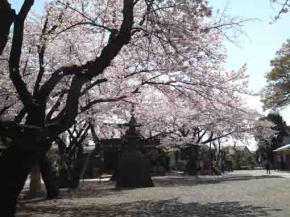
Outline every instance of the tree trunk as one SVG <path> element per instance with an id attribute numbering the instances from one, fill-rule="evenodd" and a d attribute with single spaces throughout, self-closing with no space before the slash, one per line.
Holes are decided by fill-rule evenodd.
<path id="1" fill-rule="evenodd" d="M 26 149 L 22 147 L 24 146 L 16 145 L 12 144 L 9 148 L 7 148 L 0 158 L 0 172 L 1 176 L 0 183 L 0 210 L 1 216 L 10 217 L 14 217 L 17 203 L 17 199 L 20 193 L 23 188 L 28 175 L 32 168 L 39 160 L 40 154 L 39 156 L 40 151 L 35 149 Z"/>
<path id="2" fill-rule="evenodd" d="M 73 163 L 72 178 L 71 188 L 77 188 L 79 187 L 81 171 L 83 166 L 83 149 L 81 145 L 82 144 L 79 144 L 79 148 L 77 150 L 77 157 L 75 158 Z"/>
<path id="3" fill-rule="evenodd" d="M 53 166 L 53 162 L 44 154 L 41 158 L 39 162 L 42 178 L 45 184 L 47 195 L 47 199 L 53 199 L 58 197 L 59 195 L 59 179 L 58 174 L 55 167 Z"/>
<path id="4" fill-rule="evenodd" d="M 199 152 L 199 146 L 197 145 L 193 145 L 193 146 L 190 151 L 190 156 L 185 168 L 187 173 L 190 175 L 197 175 L 198 171 L 197 163 Z"/>
<path id="5" fill-rule="evenodd" d="M 1 0 L 0 5 L 1 22 L 0 23 L 0 55 L 2 55 L 2 53 L 7 43 L 8 39 L 10 28 L 15 18 L 15 11 L 12 9 L 11 9 L 10 5 L 7 0 Z"/>
<path id="6" fill-rule="evenodd" d="M 30 174 L 30 184 L 29 191 L 25 197 L 27 199 L 35 198 L 38 197 L 42 197 L 44 194 L 44 192 L 42 188 L 41 181 L 41 176 L 39 166 L 34 166 L 31 171 Z"/>
<path id="7" fill-rule="evenodd" d="M 83 164 L 82 169 L 81 167 L 80 179 L 84 179 L 85 177 L 85 175 L 87 171 L 89 165 L 91 161 L 93 154 L 94 156 L 95 151 L 91 151 L 91 152 L 87 154 Z"/>

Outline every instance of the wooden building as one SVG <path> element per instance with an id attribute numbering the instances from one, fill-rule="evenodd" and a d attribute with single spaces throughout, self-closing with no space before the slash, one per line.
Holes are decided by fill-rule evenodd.
<path id="1" fill-rule="evenodd" d="M 287 144 L 283 146 L 274 150 L 273 152 L 275 153 L 274 156 L 274 166 L 276 169 L 283 170 L 290 170 L 290 144 Z"/>

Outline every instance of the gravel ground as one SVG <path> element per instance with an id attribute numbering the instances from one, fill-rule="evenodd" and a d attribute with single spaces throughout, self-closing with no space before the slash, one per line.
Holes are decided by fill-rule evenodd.
<path id="1" fill-rule="evenodd" d="M 290 173 L 283 173 L 274 171 L 271 175 L 266 175 L 265 171 L 259 170 L 253 171 L 239 171 L 226 174 L 222 176 L 203 176 L 198 178 L 189 176 L 176 176 L 154 177 L 155 188 L 130 189 L 116 190 L 112 182 L 86 181 L 82 182 L 80 189 L 72 191 L 63 190 L 61 199 L 49 201 L 39 200 L 21 201 L 16 217 L 26 217 L 30 216 L 37 217 L 60 217 L 107 216 L 150 217 L 148 216 L 181 217 L 193 216 L 196 217 L 217 217 L 221 216 L 230 217 L 240 217 L 269 216 L 277 217 L 281 216 L 286 217 L 290 217 Z"/>

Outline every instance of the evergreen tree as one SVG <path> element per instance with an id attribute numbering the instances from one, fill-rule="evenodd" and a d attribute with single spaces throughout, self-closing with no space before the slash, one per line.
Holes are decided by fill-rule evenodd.
<path id="1" fill-rule="evenodd" d="M 256 140 L 258 141 L 258 149 L 257 151 L 262 159 L 260 160 L 269 160 L 272 164 L 274 160 L 274 157 L 273 150 L 277 149 L 283 145 L 283 139 L 284 137 L 289 135 L 287 125 L 282 116 L 278 113 L 270 113 L 265 117 L 264 117 L 259 120 L 267 120 L 273 123 L 272 130 L 276 131 L 276 132 L 270 139 L 266 139 L 261 136 L 256 136 Z"/>

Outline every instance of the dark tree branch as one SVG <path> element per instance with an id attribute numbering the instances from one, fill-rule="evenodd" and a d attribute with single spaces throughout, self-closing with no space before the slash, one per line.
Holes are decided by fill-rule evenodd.
<path id="1" fill-rule="evenodd" d="M 207 144 L 205 143 L 213 142 L 220 139 L 228 136 L 234 133 L 236 131 L 231 131 L 231 132 L 217 136 L 218 137 L 213 137 L 213 133 L 211 133 L 211 136 L 205 141 L 201 143 L 203 144 Z"/>
<path id="2" fill-rule="evenodd" d="M 284 4 L 283 2 L 281 8 L 278 13 L 274 18 L 274 21 L 276 21 L 280 18 L 283 13 L 287 12 L 287 8 L 289 8 L 290 6 L 290 1 L 288 0 L 284 0 Z M 277 2 L 277 0 L 271 0 L 272 3 Z"/>
<path id="3" fill-rule="evenodd" d="M 200 142 L 207 132 L 207 130 L 204 130 L 202 134 L 197 136 L 199 137 L 198 138 L 197 143 L 201 143 Z"/>
<path id="4" fill-rule="evenodd" d="M 19 124 L 14 121 L 0 121 L 0 136 L 3 136 L 8 137 L 14 139 L 19 137 L 27 130 L 39 131 L 40 133 L 42 130 L 42 128 L 38 127 L 33 125 Z"/>
<path id="5" fill-rule="evenodd" d="M 46 117 L 46 121 L 49 121 L 54 113 L 59 107 L 61 104 L 61 102 L 64 96 L 65 92 L 65 91 L 63 92 L 59 95 L 57 100 L 56 102 L 52 107 L 48 113 Z"/>
<path id="6" fill-rule="evenodd" d="M 8 137 L 9 138 L 13 138 L 18 136 L 20 132 L 20 129 L 15 122 L 11 121 L 0 121 L 0 136 Z"/>
<path id="7" fill-rule="evenodd" d="M 85 124 L 87 125 L 82 128 L 83 129 L 82 134 L 80 134 L 78 138 L 79 138 L 78 141 L 79 144 L 83 143 L 83 142 L 85 139 L 88 133 L 88 131 L 90 128 L 91 127 L 87 124 Z"/>
<path id="8" fill-rule="evenodd" d="M 128 44 L 131 38 L 131 32 L 133 24 L 133 9 L 134 3 L 133 5 L 133 0 L 124 0 L 123 15 L 123 21 L 117 36 L 115 38 L 114 36 L 112 40 L 109 40 L 108 44 L 104 47 L 99 57 L 95 59 L 94 63 L 87 65 L 89 66 L 88 71 L 87 73 L 88 77 L 93 77 L 103 73 L 104 69 L 108 67 L 114 58 L 119 52 L 124 45 Z"/>
<path id="9" fill-rule="evenodd" d="M 12 104 L 6 105 L 0 110 L 0 116 L 4 114 L 8 109 L 15 105 L 15 103 L 10 103 Z"/>
<path id="10" fill-rule="evenodd" d="M 94 100 L 88 103 L 83 107 L 81 107 L 80 111 L 81 113 L 86 111 L 94 105 L 98 103 L 111 102 L 116 102 L 126 98 L 128 96 L 119 96 L 121 97 L 111 98 L 106 98 Z"/>
<path id="11" fill-rule="evenodd" d="M 93 82 L 83 89 L 81 95 L 83 95 L 89 91 L 91 89 L 97 85 L 99 85 L 100 84 L 109 81 L 105 78 L 103 79 L 99 79 Z"/>
<path id="12" fill-rule="evenodd" d="M 81 72 L 83 68 L 81 66 L 73 65 L 72 66 L 68 66 L 62 67 L 56 70 L 47 81 L 43 84 L 38 93 L 38 97 L 43 99 L 45 102 L 49 95 L 53 90 L 57 84 L 61 81 L 62 78 L 69 75 L 73 75 L 77 74 Z"/>
<path id="13" fill-rule="evenodd" d="M 80 70 L 78 74 L 73 77 L 68 94 L 66 102 L 65 111 L 62 118 L 58 124 L 57 122 L 58 128 L 54 124 L 54 129 L 51 129 L 52 133 L 53 131 L 57 134 L 61 133 L 67 129 L 72 125 L 75 118 L 78 114 L 79 97 L 81 96 L 81 91 L 84 84 L 89 81 L 93 78 L 103 73 L 105 69 L 109 66 L 111 62 L 117 55 L 124 45 L 128 44 L 131 38 L 131 32 L 133 24 L 133 10 L 134 4 L 133 0 L 124 0 L 123 17 L 123 21 L 121 25 L 120 30 L 115 38 L 114 36 L 103 49 L 99 57 L 98 57 L 93 61 L 88 61 L 85 65 L 81 67 L 77 67 L 78 70 Z M 54 81 L 52 85 L 53 88 L 56 85 Z M 69 72 L 71 70 L 68 68 Z"/>
<path id="14" fill-rule="evenodd" d="M 99 139 L 95 130 L 94 125 L 90 122 L 89 121 L 89 125 L 92 137 L 93 137 L 93 140 L 95 144 L 95 146 L 98 146 L 99 144 Z"/>
<path id="15" fill-rule="evenodd" d="M 20 123 L 23 119 L 25 116 L 25 115 L 27 112 L 25 108 L 22 108 L 15 118 L 14 117 L 14 121 L 17 123 Z"/>
<path id="16" fill-rule="evenodd" d="M 7 0 L 1 0 L 0 5 L 1 22 L 0 23 L 0 57 L 7 43 L 9 34 L 10 28 L 15 19 L 16 15 L 15 12 L 11 7 Z"/>
<path id="17" fill-rule="evenodd" d="M 101 25 L 97 24 L 93 21 L 89 21 L 91 22 L 82 22 L 76 23 L 56 33 L 56 36 L 69 30 L 74 28 L 78 26 L 84 25 L 88 25 L 96 27 L 102 28 L 110 32 L 112 32 L 115 30 L 108 27 Z"/>
<path id="18" fill-rule="evenodd" d="M 46 39 L 44 35 L 46 34 L 48 23 L 48 19 L 49 13 L 47 13 L 45 21 L 43 26 L 42 31 L 40 38 L 40 42 L 41 44 L 37 46 L 38 50 L 38 54 L 39 66 L 39 70 L 35 83 L 34 88 L 34 92 L 33 90 L 34 95 L 38 92 L 40 85 L 40 83 L 44 73 L 44 57 L 46 46 Z"/>
<path id="19" fill-rule="evenodd" d="M 23 80 L 20 74 L 19 67 L 22 49 L 23 37 L 24 23 L 28 13 L 32 6 L 34 2 L 34 0 L 25 0 L 19 13 L 16 17 L 14 24 L 14 30 L 11 50 L 9 62 L 10 79 L 11 79 L 24 106 L 24 107 L 31 108 L 32 105 L 33 107 L 33 102 L 31 94 L 28 90 L 26 86 L 26 84 Z"/>

